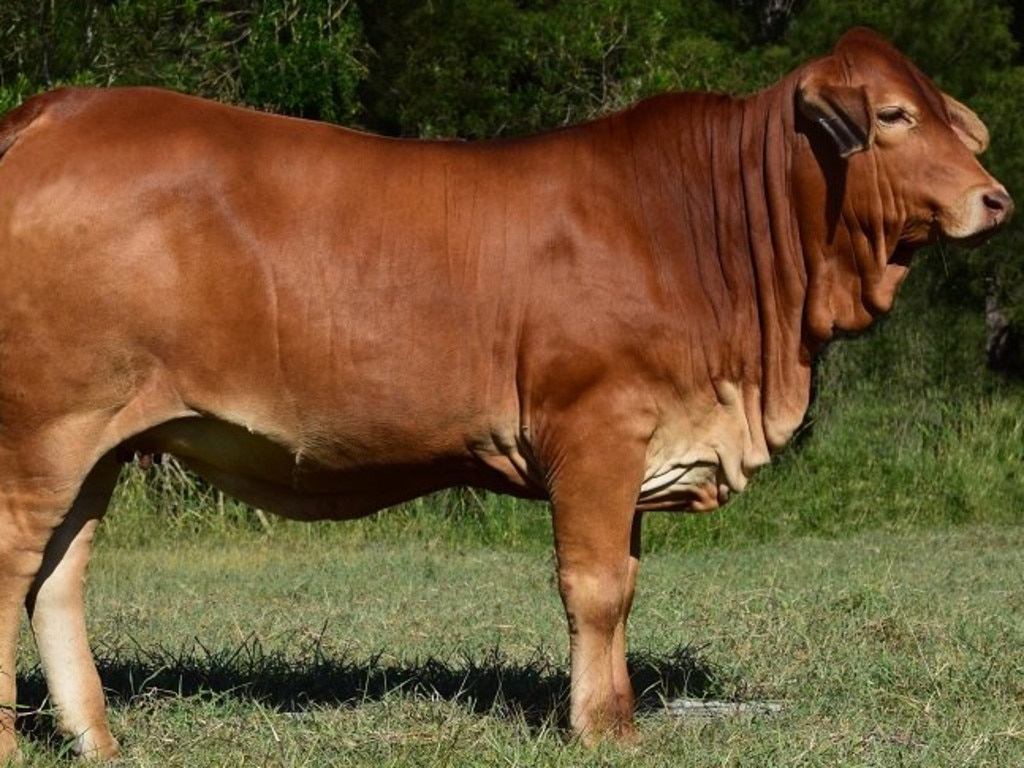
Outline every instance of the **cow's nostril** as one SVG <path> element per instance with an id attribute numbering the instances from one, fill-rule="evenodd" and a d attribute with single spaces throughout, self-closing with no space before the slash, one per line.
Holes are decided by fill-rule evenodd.
<path id="1" fill-rule="evenodd" d="M 1009 218 L 1013 211 L 1014 207 L 1013 200 L 1005 190 L 1001 188 L 997 188 L 988 192 L 983 195 L 983 203 L 986 207 L 994 216 L 997 221 L 1001 222 Z"/>

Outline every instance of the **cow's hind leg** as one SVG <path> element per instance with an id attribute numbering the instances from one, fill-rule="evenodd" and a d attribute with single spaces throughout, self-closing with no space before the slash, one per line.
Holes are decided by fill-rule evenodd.
<path id="1" fill-rule="evenodd" d="M 27 596 L 26 603 L 51 699 L 56 712 L 60 731 L 73 739 L 73 750 L 81 756 L 103 758 L 115 756 L 118 748 L 109 728 L 103 691 L 87 639 L 84 608 L 84 585 L 94 532 L 106 509 L 119 472 L 119 466 L 113 454 L 107 454 L 89 474 L 68 514 L 52 535 L 45 549 L 41 567 Z"/>
<path id="2" fill-rule="evenodd" d="M 37 529 L 32 523 L 34 517 L 31 510 L 44 508 L 49 501 L 48 494 L 5 483 L 0 490 L 0 763 L 17 756 L 17 748 L 15 735 L 16 695 L 16 663 L 17 643 L 23 602 L 42 560 L 42 553 L 49 531 Z"/>
<path id="3" fill-rule="evenodd" d="M 5 476 L 0 483 L 0 762 L 18 755 L 15 734 L 16 696 L 16 657 L 21 612 L 34 580 L 42 565 L 45 550 L 52 533 L 74 500 L 74 492 L 54 490 L 57 486 L 37 475 L 21 474 L 20 479 Z M 8 457 L 0 452 L 0 462 Z"/>
<path id="4" fill-rule="evenodd" d="M 12 439 L 13 426 L 0 439 L 0 763 L 18 754 L 15 733 L 16 700 L 16 655 L 21 612 L 27 604 L 32 612 L 49 683 L 57 692 L 58 708 L 66 707 L 76 724 L 87 720 L 88 735 L 78 743 L 99 755 L 112 754 L 113 744 L 101 710 L 97 718 L 79 716 L 85 709 L 72 699 L 83 692 L 87 699 L 102 701 L 102 694 L 84 637 L 81 596 L 84 562 L 100 499 L 106 499 L 112 479 L 111 459 L 104 459 L 91 475 L 88 470 L 93 461 L 77 469 L 73 465 L 75 457 L 88 457 L 97 433 L 93 424 L 79 420 L 77 432 L 62 422 L 51 429 L 22 433 L 19 440 Z M 15 423 L 11 417 L 4 426 Z"/>

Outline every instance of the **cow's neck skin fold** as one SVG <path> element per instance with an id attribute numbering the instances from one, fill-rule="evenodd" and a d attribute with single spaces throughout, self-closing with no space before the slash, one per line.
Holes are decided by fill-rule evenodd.
<path id="1" fill-rule="evenodd" d="M 791 170 L 794 142 L 793 87 L 785 83 L 744 101 L 743 128 L 739 143 L 744 206 L 748 226 L 741 228 L 750 236 L 750 255 L 756 282 L 756 300 L 762 337 L 760 347 L 763 382 L 762 391 L 765 439 L 773 451 L 785 444 L 802 421 L 809 403 L 811 384 L 811 359 L 802 331 L 807 282 L 803 243 L 794 225 L 798 217 L 794 208 Z"/>
<path id="2" fill-rule="evenodd" d="M 783 96 L 776 89 L 741 100 L 711 95 L 683 94 L 655 100 L 661 122 L 646 121 L 643 106 L 629 115 L 632 146 L 648 186 L 638 191 L 648 242 L 662 294 L 681 318 L 702 314 L 708 319 L 680 329 L 679 343 L 693 367 L 683 377 L 709 377 L 721 403 L 739 398 L 747 421 L 742 472 L 747 477 L 789 439 L 802 420 L 809 402 L 811 356 L 802 336 L 807 279 L 800 233 L 795 229 L 790 171 L 793 128 L 792 85 Z M 663 120 L 668 105 L 675 121 Z M 704 330 L 699 338 L 689 330 L 695 326 Z M 650 187 L 652 177 L 662 182 Z M 670 204 L 675 210 L 657 210 Z M 715 338 L 705 335 L 713 327 Z M 675 222 L 665 231 L 665 222 Z"/>
<path id="3" fill-rule="evenodd" d="M 910 253 L 921 245 L 902 245 L 900 241 L 908 224 L 900 196 L 884 173 L 878 168 L 876 156 L 869 152 L 855 155 L 845 160 L 837 158 L 828 142 L 811 133 L 794 150 L 803 157 L 793 163 L 793 195 L 803 215 L 796 218 L 807 276 L 807 291 L 803 333 L 804 343 L 813 356 L 838 333 L 858 333 L 866 330 L 876 317 L 890 310 L 898 287 L 908 272 Z M 846 175 L 853 173 L 876 180 L 871 195 L 858 195 L 844 188 Z M 854 163 L 862 166 L 853 171 Z"/>
<path id="4" fill-rule="evenodd" d="M 883 175 L 878 178 L 878 196 L 871 200 L 871 217 L 855 216 L 845 207 L 836 226 L 832 242 L 808 254 L 808 267 L 813 277 L 811 283 L 813 290 L 808 300 L 809 308 L 817 309 L 817 314 L 808 313 L 808 336 L 817 347 L 825 344 L 837 331 L 855 333 L 865 330 L 875 318 L 891 309 L 897 289 L 908 271 L 910 254 L 915 248 L 907 247 L 902 257 L 898 241 L 905 223 L 902 218 L 902 207 Z M 874 157 L 867 155 L 855 159 L 865 163 L 873 162 Z"/>

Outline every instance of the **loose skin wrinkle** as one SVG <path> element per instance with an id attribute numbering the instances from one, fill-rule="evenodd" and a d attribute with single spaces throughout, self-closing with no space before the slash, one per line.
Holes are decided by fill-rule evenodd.
<path id="1" fill-rule="evenodd" d="M 87 641 L 82 588 L 92 537 L 116 479 L 118 457 L 169 451 L 238 499 L 298 519 L 354 518 L 440 488 L 464 484 L 551 502 L 559 585 L 569 627 L 572 729 L 586 742 L 633 733 L 633 696 L 626 664 L 626 628 L 638 567 L 642 511 L 711 510 L 728 500 L 790 438 L 808 407 L 811 359 L 837 330 L 860 331 L 889 306 L 914 250 L 938 238 L 979 242 L 1009 220 L 1013 201 L 972 155 L 987 144 L 987 130 L 970 110 L 942 93 L 878 35 L 862 30 L 844 36 L 833 54 L 805 64 L 771 88 L 743 99 L 707 94 L 669 94 L 589 123 L 533 137 L 481 143 L 394 140 L 148 89 L 69 89 L 39 96 L 0 120 L 0 759 L 14 754 L 15 652 L 20 611 L 28 607 L 61 728 L 85 756 L 108 757 L 117 753 Z"/>

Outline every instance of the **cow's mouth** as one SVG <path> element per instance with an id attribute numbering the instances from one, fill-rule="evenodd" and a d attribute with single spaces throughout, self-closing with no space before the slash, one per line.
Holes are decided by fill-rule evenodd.
<path id="1" fill-rule="evenodd" d="M 947 233 L 938 219 L 934 219 L 932 227 L 933 232 L 930 242 L 939 242 L 967 249 L 977 247 L 984 243 L 993 235 L 1005 227 L 1008 219 L 1004 219 L 988 221 L 983 227 L 967 235 L 955 235 Z"/>
<path id="2" fill-rule="evenodd" d="M 985 242 L 994 234 L 1004 227 L 1005 222 L 997 222 L 984 229 L 970 235 L 963 237 L 955 237 L 943 236 L 943 241 L 961 248 L 974 248 L 980 246 Z"/>

